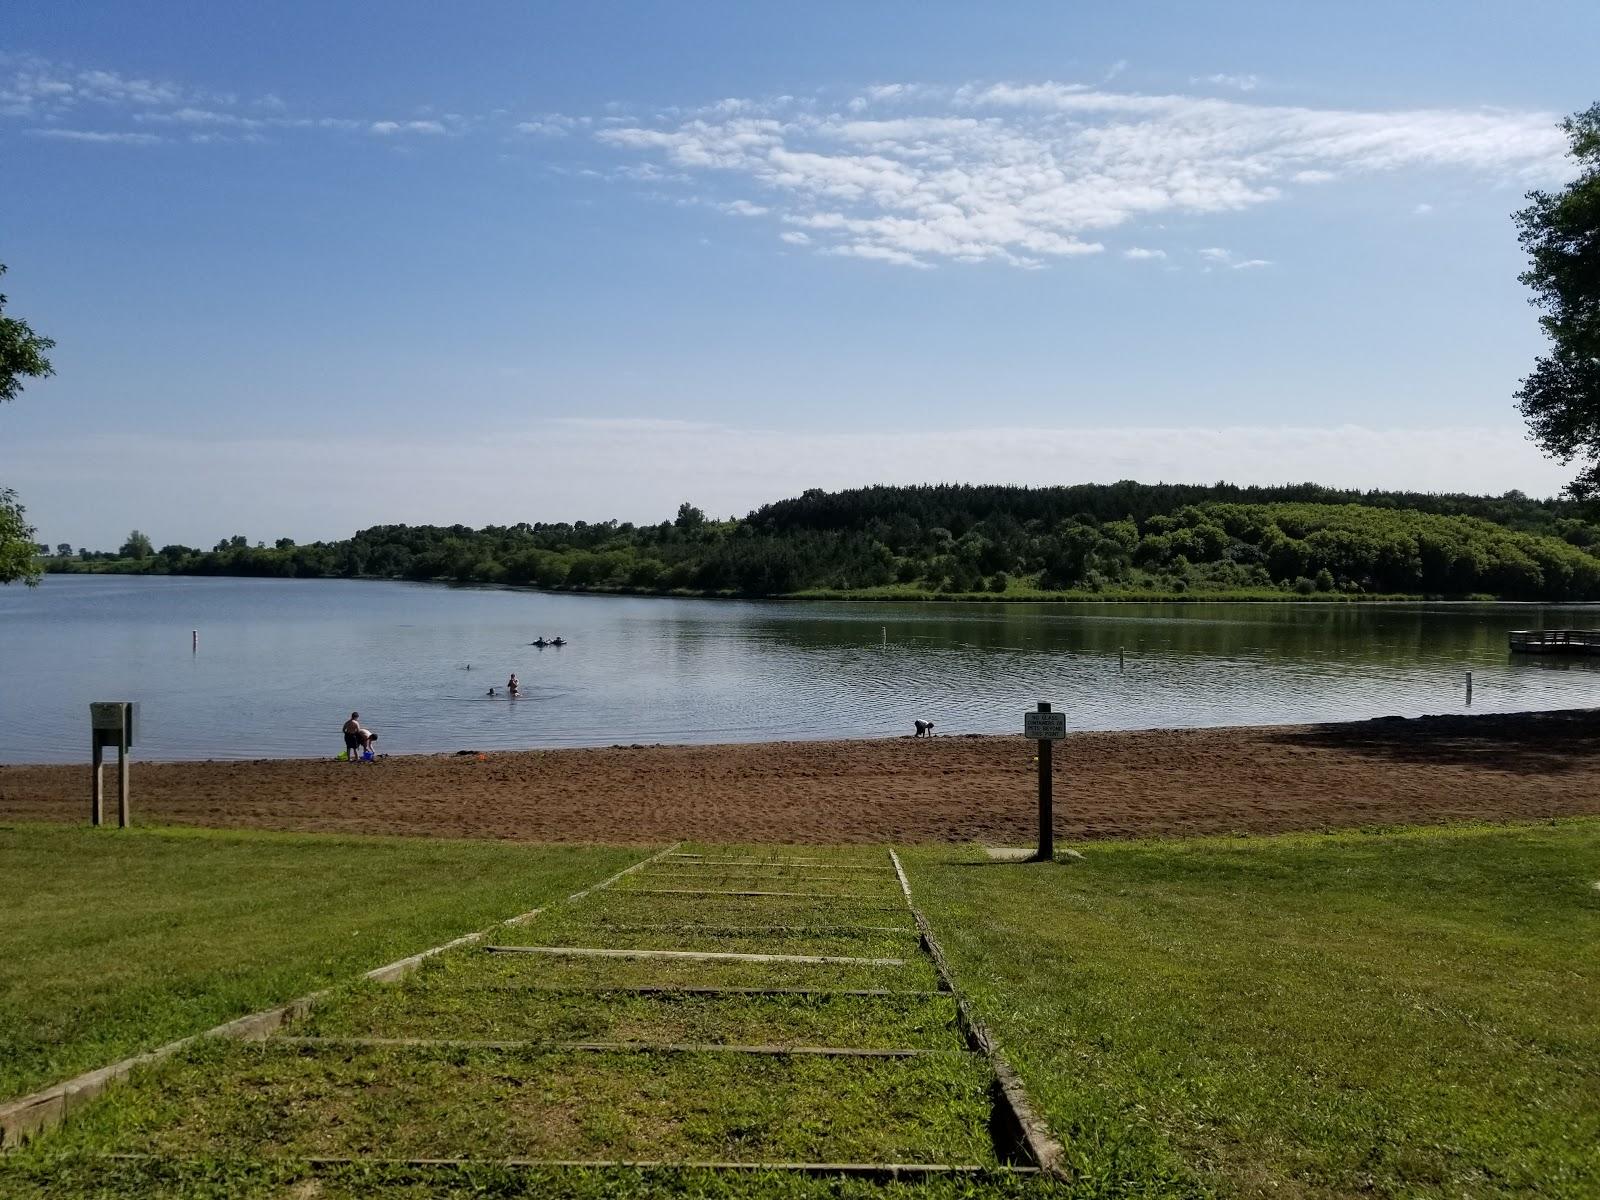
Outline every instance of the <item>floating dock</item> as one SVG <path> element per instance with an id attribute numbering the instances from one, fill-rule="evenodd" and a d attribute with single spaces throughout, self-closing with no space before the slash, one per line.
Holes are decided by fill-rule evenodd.
<path id="1" fill-rule="evenodd" d="M 1600 630 L 1563 629 L 1516 630 L 1509 633 L 1509 647 L 1512 653 L 1583 655 L 1600 655 Z"/>

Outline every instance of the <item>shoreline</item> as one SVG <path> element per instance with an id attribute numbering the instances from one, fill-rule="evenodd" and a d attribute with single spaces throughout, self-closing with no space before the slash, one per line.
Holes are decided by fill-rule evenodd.
<path id="1" fill-rule="evenodd" d="M 132 800 L 135 823 L 564 842 L 648 842 L 682 838 L 718 842 L 972 842 L 1030 845 L 1036 832 L 1034 746 L 1015 734 L 692 745 L 649 745 L 394 756 L 368 766 L 320 758 L 134 762 Z M 1355 722 L 1074 733 L 1056 746 L 1056 834 L 1062 840 L 1324 830 L 1367 826 L 1600 815 L 1600 708 L 1525 713 L 1375 719 Z M 0 765 L 0 821 L 86 821 L 84 765 Z"/>
<path id="2" fill-rule="evenodd" d="M 313 580 L 392 583 L 553 595 L 791 604 L 815 603 L 908 604 L 938 603 L 1075 605 L 1082 604 L 1276 604 L 1381 605 L 1438 604 L 1564 607 L 1600 607 L 1600 600 L 1572 600 L 1512 599 L 1494 596 L 1415 593 L 1376 593 L 1300 592 L 1262 589 L 1135 593 L 1124 590 L 1107 594 L 1079 590 L 994 593 L 978 591 L 946 593 L 926 592 L 886 595 L 873 589 L 767 594 L 644 589 L 623 586 L 602 588 L 542 587 L 536 584 L 452 580 L 447 578 L 414 579 L 373 575 L 315 575 L 297 576 L 71 568 L 47 569 L 44 575 L 107 575 L 122 578 L 208 579 L 249 579 L 273 582 L 303 582 Z"/>

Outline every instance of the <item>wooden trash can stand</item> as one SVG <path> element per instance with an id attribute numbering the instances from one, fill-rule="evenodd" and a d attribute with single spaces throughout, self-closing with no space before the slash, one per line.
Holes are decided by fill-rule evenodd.
<path id="1" fill-rule="evenodd" d="M 115 747 L 117 751 L 118 799 L 117 811 L 118 827 L 127 828 L 131 822 L 129 799 L 129 752 L 133 743 L 139 706 L 137 702 L 118 701 L 114 702 L 94 702 L 90 704 L 92 740 L 91 823 L 95 827 L 105 823 L 103 774 L 104 752 L 107 747 Z"/>

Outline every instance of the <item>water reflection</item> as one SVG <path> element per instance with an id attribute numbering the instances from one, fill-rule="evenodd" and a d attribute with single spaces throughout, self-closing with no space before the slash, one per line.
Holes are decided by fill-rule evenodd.
<path id="1" fill-rule="evenodd" d="M 1583 606 L 1473 605 L 1086 605 L 753 603 L 572 596 L 389 583 L 53 576 L 37 591 L 0 590 L 0 761 L 80 760 L 87 703 L 96 698 L 138 698 L 145 703 L 141 758 L 336 754 L 338 723 L 358 707 L 391 752 L 646 742 L 908 734 L 913 717 L 932 717 L 942 732 L 1014 732 L 1024 709 L 1046 698 L 1082 729 L 1306 721 L 1465 710 L 1464 672 L 1474 673 L 1473 712 L 1594 704 L 1597 661 L 1509 657 L 1505 634 L 1516 627 L 1600 625 L 1600 615 Z M 515 701 L 484 694 L 514 670 L 528 691 Z M 568 645 L 535 649 L 531 640 L 560 635 Z M 190 629 L 200 629 L 200 652 L 190 653 Z"/>

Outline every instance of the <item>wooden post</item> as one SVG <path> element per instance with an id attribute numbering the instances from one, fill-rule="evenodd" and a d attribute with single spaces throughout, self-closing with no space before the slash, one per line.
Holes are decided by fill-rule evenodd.
<path id="1" fill-rule="evenodd" d="M 98 730 L 92 733 L 91 810 L 91 825 L 97 827 L 103 823 L 103 747 Z"/>
<path id="2" fill-rule="evenodd" d="M 119 739 L 118 750 L 118 826 L 123 829 L 128 828 L 131 822 L 129 793 L 130 789 L 129 736 L 128 726 L 125 719 Z"/>
<path id="3" fill-rule="evenodd" d="M 1473 691 L 1472 672 L 1467 671 L 1465 680 L 1466 686 L 1466 704 L 1470 706 L 1472 702 Z"/>
<path id="4" fill-rule="evenodd" d="M 1038 779 L 1038 813 L 1039 825 L 1037 859 L 1041 861 L 1053 861 L 1054 847 L 1053 843 L 1052 742 L 1047 739 L 1039 739 L 1037 743 Z M 1049 702 L 1038 702 L 1037 711 L 1044 713 L 1052 711 Z"/>
<path id="5" fill-rule="evenodd" d="M 192 630 L 192 653 L 197 653 L 198 645 L 198 632 L 197 629 Z"/>

